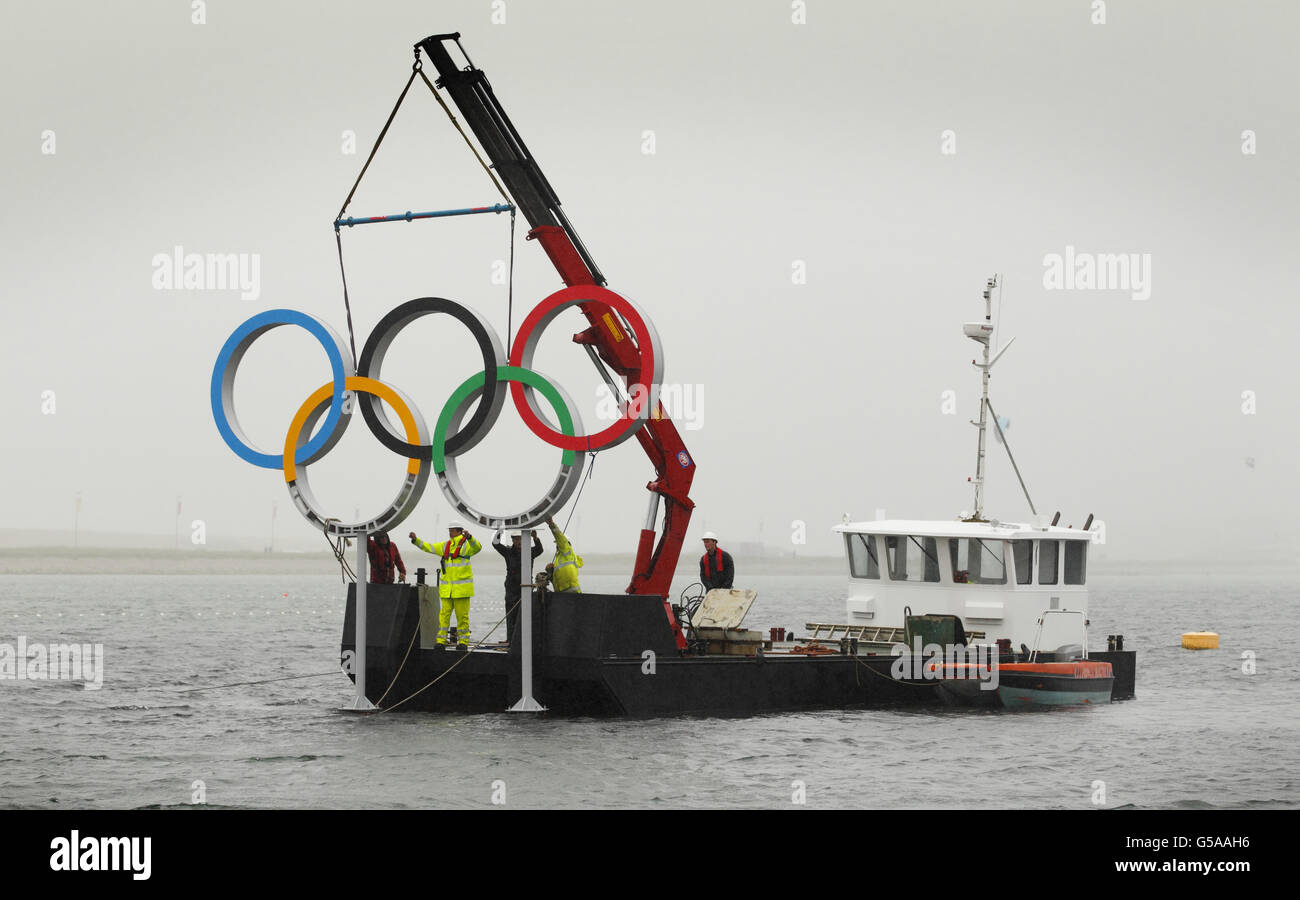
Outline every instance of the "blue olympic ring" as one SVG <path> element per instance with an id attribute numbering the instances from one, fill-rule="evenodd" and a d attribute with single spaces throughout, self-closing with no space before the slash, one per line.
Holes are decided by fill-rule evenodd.
<path id="1" fill-rule="evenodd" d="M 340 336 L 315 317 L 291 309 L 272 309 L 256 315 L 241 324 L 227 340 L 218 354 L 210 385 L 210 401 L 216 425 L 224 441 L 239 457 L 256 466 L 279 470 L 283 465 L 283 453 L 267 453 L 252 447 L 239 424 L 233 408 L 233 390 L 235 375 L 242 357 L 254 340 L 269 330 L 282 325 L 297 325 L 312 334 L 323 346 L 329 359 L 333 377 L 333 393 L 325 421 L 313 439 L 295 451 L 294 461 L 301 465 L 313 463 L 328 452 L 341 436 L 340 420 L 350 417 L 344 408 L 348 393 L 345 388 L 346 378 L 356 374 L 351 358 Z"/>

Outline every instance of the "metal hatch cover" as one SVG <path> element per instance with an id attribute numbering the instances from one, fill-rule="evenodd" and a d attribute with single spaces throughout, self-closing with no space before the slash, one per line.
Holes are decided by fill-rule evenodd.
<path id="1" fill-rule="evenodd" d="M 739 628 L 758 593 L 751 590 L 717 588 L 709 591 L 706 595 L 701 605 L 692 618 L 692 624 L 696 627 L 718 628 L 732 630 Z"/>

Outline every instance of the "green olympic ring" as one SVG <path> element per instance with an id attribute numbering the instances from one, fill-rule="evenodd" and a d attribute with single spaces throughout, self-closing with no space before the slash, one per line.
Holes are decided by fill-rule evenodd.
<path id="1" fill-rule="evenodd" d="M 432 435 L 432 469 L 448 502 L 465 516 L 487 527 L 497 529 L 528 529 L 541 524 L 550 511 L 566 502 L 580 483 L 585 457 L 571 449 L 562 450 L 560 470 L 554 482 L 543 498 L 522 513 L 509 516 L 494 515 L 482 512 L 468 502 L 467 495 L 457 470 L 457 457 L 445 454 L 446 435 L 459 432 L 462 420 L 472 402 L 483 394 L 487 372 L 479 371 L 465 380 L 452 394 L 441 411 Z M 560 431 L 569 436 L 576 434 L 581 422 L 577 408 L 564 390 L 536 371 L 517 366 L 503 365 L 496 368 L 497 381 L 516 382 L 536 390 L 549 402 L 558 420 Z"/>

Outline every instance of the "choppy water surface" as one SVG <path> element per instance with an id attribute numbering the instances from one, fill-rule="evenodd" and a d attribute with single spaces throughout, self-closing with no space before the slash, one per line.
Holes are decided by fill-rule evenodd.
<path id="1" fill-rule="evenodd" d="M 344 591 L 335 576 L 0 576 L 0 643 L 73 641 L 104 644 L 106 674 L 100 691 L 69 683 L 0 681 L 5 724 L 0 742 L 0 807 L 121 808 L 187 805 L 199 780 L 212 807 L 490 807 L 495 781 L 503 782 L 509 807 L 788 807 L 801 781 L 809 807 L 1090 808 L 1103 781 L 1106 807 L 1299 807 L 1300 662 L 1295 649 L 1296 595 L 1290 577 L 1098 577 L 1092 586 L 1092 641 L 1120 631 L 1138 655 L 1138 700 L 1098 708 L 1010 714 L 974 711 L 838 711 L 737 718 L 690 717 L 641 721 L 399 713 L 363 716 L 338 711 L 352 692 L 337 666 Z M 745 581 L 761 593 L 746 623 L 755 628 L 843 618 L 842 577 L 759 576 Z M 1204 628 L 1220 632 L 1222 650 L 1196 653 L 1179 649 L 1180 633 Z M 475 603 L 476 635 L 502 615 L 498 590 L 487 586 Z M 334 671 L 321 677 L 186 693 L 187 688 Z M 588 590 L 621 590 L 623 578 L 584 577 Z M 1253 651 L 1256 674 L 1242 673 L 1244 651 Z"/>

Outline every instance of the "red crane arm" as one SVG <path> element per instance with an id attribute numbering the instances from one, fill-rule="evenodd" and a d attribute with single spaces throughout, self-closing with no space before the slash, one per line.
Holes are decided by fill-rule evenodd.
<path id="1" fill-rule="evenodd" d="M 661 401 L 657 401 L 650 417 L 635 436 L 655 468 L 655 479 L 646 485 L 653 496 L 646 522 L 640 534 L 629 593 L 656 594 L 667 599 L 694 505 L 689 495 L 696 467 L 676 427 L 664 412 Z M 633 343 L 615 339 L 607 318 L 617 314 L 605 303 L 594 301 L 579 305 L 590 326 L 573 337 L 574 342 L 591 346 L 605 363 L 630 386 L 639 371 L 640 355 Z M 564 229 L 556 226 L 539 226 L 528 233 L 528 240 L 537 239 L 567 286 L 596 283 Z M 654 545 L 658 498 L 664 499 L 664 528 L 658 544 Z"/>
<path id="2" fill-rule="evenodd" d="M 531 227 L 528 238 L 538 240 L 566 286 L 604 285 L 606 279 L 560 207 L 559 199 L 497 99 L 484 73 L 470 62 L 456 34 L 431 35 L 415 46 L 427 54 L 439 73 L 437 85 L 447 91 L 493 164 L 494 170 Z M 647 485 L 651 498 L 645 524 L 641 531 L 628 593 L 661 595 L 680 650 L 687 644 L 667 598 L 694 504 L 688 496 L 696 467 L 678 432 L 656 397 L 652 414 L 635 435 L 655 469 L 655 478 Z M 616 337 L 618 314 L 604 302 L 590 301 L 579 305 L 590 326 L 572 338 L 589 349 L 630 388 L 639 370 L 640 352 L 633 342 Z M 469 65 L 462 67 L 453 62 L 446 43 L 454 41 Z M 663 533 L 655 544 L 656 522 L 661 499 L 663 503 Z"/>

